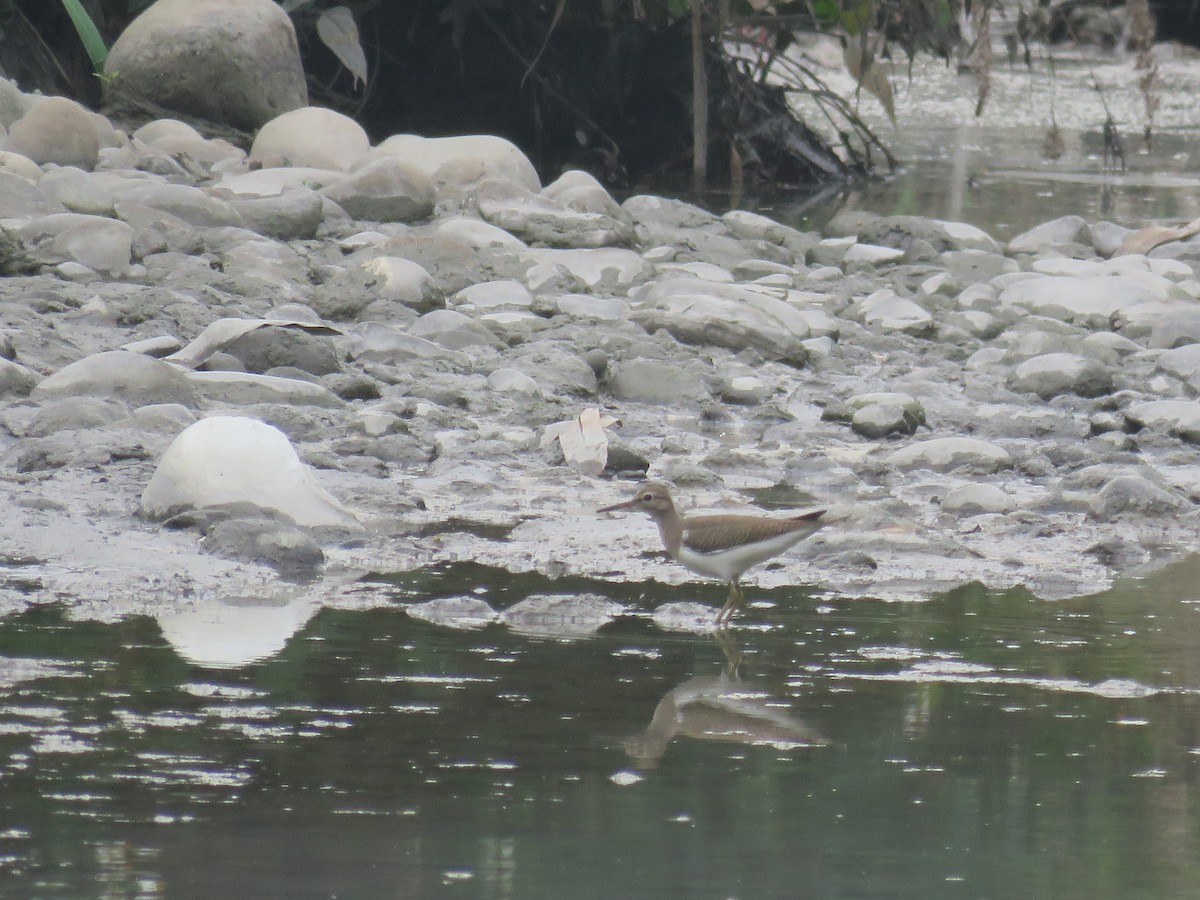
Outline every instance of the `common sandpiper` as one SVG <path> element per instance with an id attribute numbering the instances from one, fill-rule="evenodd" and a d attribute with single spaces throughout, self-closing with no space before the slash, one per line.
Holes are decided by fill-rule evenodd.
<path id="1" fill-rule="evenodd" d="M 639 484 L 632 499 L 603 508 L 598 511 L 641 510 L 649 514 L 658 526 L 666 551 L 677 562 L 694 573 L 720 579 L 730 585 L 729 597 L 717 615 L 715 626 L 724 627 L 744 600 L 739 580 L 743 573 L 753 566 L 779 555 L 820 528 L 827 510 L 818 510 L 787 518 L 758 515 L 726 514 L 683 516 L 676 508 L 667 485 L 661 482 L 648 481 Z"/>

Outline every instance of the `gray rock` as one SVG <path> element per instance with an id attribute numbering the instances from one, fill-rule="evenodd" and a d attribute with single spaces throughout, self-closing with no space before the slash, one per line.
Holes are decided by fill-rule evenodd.
<path id="1" fill-rule="evenodd" d="M 139 354 L 122 351 L 107 351 L 76 361 L 44 379 L 31 393 L 33 400 L 85 395 L 117 398 L 134 407 L 154 403 L 178 403 L 188 406 L 196 406 L 196 394 L 184 370 L 168 363 Z"/>
<path id="2" fill-rule="evenodd" d="M 239 226 L 243 224 L 242 217 L 230 203 L 212 196 L 199 188 L 183 184 L 151 184 L 127 189 L 118 194 L 117 202 L 121 204 L 133 204 L 159 210 L 170 214 L 193 226 L 204 227 Z"/>
<path id="3" fill-rule="evenodd" d="M 593 397 L 598 389 L 597 377 L 589 364 L 576 353 L 553 342 L 530 342 L 521 346 L 508 360 L 512 367 L 534 379 L 547 396 Z"/>
<path id="4" fill-rule="evenodd" d="M 341 365 L 333 341 L 327 336 L 289 327 L 264 327 L 246 333 L 223 348 L 225 352 L 237 358 L 247 372 L 262 374 L 273 368 L 287 366 L 318 376 L 340 371 Z"/>
<path id="5" fill-rule="evenodd" d="M 134 231 L 129 225 L 121 221 L 94 216 L 80 216 L 81 220 L 58 232 L 43 250 L 51 260 L 74 261 L 104 275 L 115 277 L 127 275 L 130 269 Z"/>
<path id="6" fill-rule="evenodd" d="M 634 231 L 627 222 L 602 213 L 582 212 L 560 205 L 542 196 L 529 193 L 527 195 L 481 200 L 478 207 L 482 219 L 531 244 L 536 243 L 552 247 L 587 248 L 625 246 L 634 242 Z"/>
<path id="7" fill-rule="evenodd" d="M 994 485 L 986 483 L 975 483 L 957 487 L 948 492 L 942 501 L 942 510 L 966 516 L 989 513 L 1003 514 L 1009 512 L 1013 507 L 1013 501 L 1004 491 Z"/>
<path id="8" fill-rule="evenodd" d="M 29 219 L 61 212 L 65 209 L 58 201 L 50 197 L 35 184 L 20 176 L 6 171 L 0 171 L 0 209 L 3 209 L 3 217 L 14 219 Z"/>
<path id="9" fill-rule="evenodd" d="M 3 77 L 0 81 L 0 126 L 7 130 L 18 120 L 28 112 L 30 102 L 13 81 Z"/>
<path id="10" fill-rule="evenodd" d="M 0 358 L 0 397 L 23 397 L 29 395 L 41 379 L 37 373 L 18 363 L 6 358 Z"/>
<path id="11" fill-rule="evenodd" d="M 540 390 L 535 380 L 521 371 L 508 367 L 502 367 L 492 371 L 487 377 L 487 385 L 491 390 L 503 393 L 511 393 L 535 396 L 540 394 Z"/>
<path id="12" fill-rule="evenodd" d="M 381 363 L 389 365 L 402 365 L 417 360 L 446 360 L 462 368 L 469 364 L 468 356 L 426 338 L 412 335 L 394 326 L 377 322 L 364 322 L 354 328 L 349 335 L 348 349 L 350 357 L 363 363 Z"/>
<path id="13" fill-rule="evenodd" d="M 132 420 L 142 430 L 171 435 L 175 435 L 196 421 L 196 414 L 180 404 L 167 403 L 165 404 L 150 404 L 139 407 L 132 412 Z"/>
<path id="14" fill-rule="evenodd" d="M 1032 313 L 1074 323 L 1083 327 L 1108 330 L 1114 314 L 1138 305 L 1180 297 L 1178 289 L 1167 280 L 1146 273 L 1139 277 L 1123 275 L 1037 277 L 1016 282 L 1003 290 L 999 298 L 1000 308 L 1015 306 L 1023 308 Z"/>
<path id="15" fill-rule="evenodd" d="M 764 241 L 782 246 L 787 250 L 801 263 L 805 260 L 809 251 L 820 239 L 815 233 L 802 232 L 762 215 L 745 210 L 730 210 L 721 216 L 721 220 L 738 239 Z"/>
<path id="16" fill-rule="evenodd" d="M 245 226 L 261 234 L 283 240 L 310 239 L 314 237 L 323 220 L 324 203 L 321 195 L 312 189 L 302 186 L 295 186 L 282 191 L 278 196 L 238 198 L 227 201 Z"/>
<path id="17" fill-rule="evenodd" d="M 1174 435 L 1188 442 L 1200 444 L 1200 402 L 1179 400 L 1156 400 L 1129 405 L 1122 412 L 1131 428 L 1138 429 L 1145 428 Z"/>
<path id="18" fill-rule="evenodd" d="M 765 402 L 771 393 L 771 386 L 755 375 L 746 374 L 723 380 L 720 385 L 719 394 L 723 402 L 744 405 L 757 406 Z"/>
<path id="19" fill-rule="evenodd" d="M 1040 251 L 1054 246 L 1075 243 L 1087 238 L 1088 230 L 1086 221 L 1078 215 L 1068 215 L 1039 225 L 1013 238 L 1007 245 L 1007 250 L 1010 254 L 1017 253 L 1031 253 Z"/>
<path id="20" fill-rule="evenodd" d="M 847 208 L 842 208 L 827 221 L 822 231 L 823 235 L 830 238 L 856 237 L 863 231 L 882 218 L 877 213 Z"/>
<path id="21" fill-rule="evenodd" d="M 1148 347 L 1171 349 L 1190 344 L 1200 343 L 1200 308 L 1182 308 L 1164 313 L 1153 326 L 1148 343 Z"/>
<path id="22" fill-rule="evenodd" d="M 627 199 L 621 204 L 622 208 L 631 218 L 635 224 L 690 229 L 702 229 L 723 232 L 725 227 L 719 218 L 706 210 L 681 200 L 650 195 L 635 195 Z"/>
<path id="23" fill-rule="evenodd" d="M 1158 369 L 1169 373 L 1185 381 L 1196 375 L 1200 370 L 1200 343 L 1183 346 L 1163 352 L 1155 360 L 1155 364 Z"/>
<path id="24" fill-rule="evenodd" d="M 211 404 L 248 405 L 262 403 L 273 403 L 337 408 L 345 405 L 343 401 L 322 384 L 297 379 L 234 371 L 195 371 L 186 376 L 198 395 Z"/>
<path id="25" fill-rule="evenodd" d="M 1009 388 L 1018 392 L 1035 393 L 1043 400 L 1048 400 L 1061 394 L 1069 393 L 1088 398 L 1101 396 L 1112 392 L 1114 385 L 1112 372 L 1106 366 L 1094 359 L 1071 353 L 1050 353 L 1029 359 L 1017 366 L 1008 379 Z"/>
<path id="26" fill-rule="evenodd" d="M 105 94 L 107 102 L 150 100 L 162 107 L 246 130 L 256 129 L 277 115 L 307 104 L 307 88 L 294 28 L 288 15 L 271 0 L 247 0 L 233 4 L 222 0 L 158 0 L 128 25 L 112 47 L 105 62 Z"/>
<path id="27" fill-rule="evenodd" d="M 849 422 L 853 431 L 865 437 L 878 438 L 893 434 L 911 435 L 926 422 L 925 410 L 920 402 L 908 394 L 892 392 L 874 392 L 852 396 L 846 402 L 845 407 L 850 413 Z"/>
<path id="28" fill-rule="evenodd" d="M 20 443 L 16 459 L 17 472 L 34 472 L 66 467 L 102 468 L 117 460 L 148 460 L 154 455 L 140 435 L 127 429 L 114 428 L 84 429 L 55 432 L 43 437 L 29 437 Z"/>
<path id="29" fill-rule="evenodd" d="M 1182 510 L 1187 504 L 1181 498 L 1148 480 L 1139 476 L 1128 475 L 1115 478 L 1104 485 L 1089 504 L 1089 516 L 1102 521 L 1109 521 L 1120 515 L 1127 513 L 1149 516 L 1168 515 Z"/>
<path id="30" fill-rule="evenodd" d="M 954 283 L 962 285 L 977 285 L 988 281 L 1000 275 L 1014 273 L 1020 271 L 1020 265 L 1015 261 L 998 253 L 981 250 L 957 250 L 943 252 L 938 259 Z"/>
<path id="31" fill-rule="evenodd" d="M 1106 258 L 1111 256 L 1134 231 L 1129 228 L 1105 221 L 1090 224 L 1088 232 L 1091 244 L 1099 255 Z"/>
<path id="32" fill-rule="evenodd" d="M 325 561 L 324 553 L 312 536 L 294 525 L 270 516 L 248 518 L 231 518 L 216 522 L 209 529 L 200 543 L 201 549 L 208 553 L 234 560 L 268 566 L 287 578 L 305 580 L 316 576 Z"/>
<path id="33" fill-rule="evenodd" d="M 932 332 L 934 326 L 931 314 L 913 301 L 898 296 L 889 288 L 882 288 L 860 301 L 846 314 L 871 329 L 884 333 L 898 332 L 919 336 L 927 335 Z"/>
<path id="34" fill-rule="evenodd" d="M 461 350 L 468 347 L 482 346 L 500 348 L 505 346 L 504 342 L 482 324 L 455 310 L 443 309 L 427 313 L 416 320 L 408 330 L 409 335 L 427 339 L 451 350 Z"/>
<path id="35" fill-rule="evenodd" d="M 860 243 L 880 245 L 905 250 L 918 238 L 929 244 L 939 253 L 945 251 L 976 250 L 996 252 L 1000 249 L 993 239 L 980 229 L 962 223 L 944 222 L 917 216 L 900 216 L 883 217 L 864 222 L 856 233 Z"/>
<path id="36" fill-rule="evenodd" d="M 79 104 L 64 97 L 46 97 L 36 101 L 25 115 L 11 126 L 5 148 L 23 155 L 39 164 L 51 163 L 91 170 L 98 161 L 100 142 L 91 114 Z"/>
<path id="37" fill-rule="evenodd" d="M 975 438 L 951 437 L 932 439 L 910 445 L 896 450 L 886 458 L 888 463 L 898 468 L 908 469 L 917 468 L 929 468 L 936 471 L 948 471 L 958 469 L 974 472 L 989 473 L 1011 467 L 1012 459 L 1008 452 L 995 444 Z"/>
<path id="38" fill-rule="evenodd" d="M 615 398 L 624 401 L 667 405 L 677 403 L 694 403 L 709 399 L 709 392 L 700 379 L 689 370 L 657 360 L 637 359 L 622 363 L 609 380 L 609 389 Z"/>
<path id="39" fill-rule="evenodd" d="M 56 200 L 70 211 L 110 217 L 114 215 L 114 194 L 110 187 L 94 175 L 69 165 L 56 168 L 51 168 L 42 175 L 38 182 L 38 187 L 50 197 Z"/>
<path id="40" fill-rule="evenodd" d="M 373 159 L 342 178 L 322 188 L 320 194 L 335 202 L 353 218 L 381 222 L 411 222 L 427 218 L 433 210 L 434 190 L 429 178 L 418 168 L 394 156 L 386 155 Z"/>
<path id="41" fill-rule="evenodd" d="M 74 396 L 44 405 L 29 425 L 26 434 L 35 437 L 45 436 L 56 432 L 87 428 L 97 428 L 118 423 L 130 417 L 129 407 L 115 399 L 91 396 Z"/>
<path id="42" fill-rule="evenodd" d="M 774 307 L 765 306 L 766 297 L 760 304 L 706 293 L 678 293 L 653 290 L 634 303 L 632 319 L 647 331 L 665 330 L 683 343 L 726 347 L 736 351 L 752 349 L 771 359 L 780 360 L 796 366 L 804 365 L 808 353 L 801 342 L 808 337 L 807 324 L 790 308 L 780 313 L 786 320 L 775 314 Z"/>

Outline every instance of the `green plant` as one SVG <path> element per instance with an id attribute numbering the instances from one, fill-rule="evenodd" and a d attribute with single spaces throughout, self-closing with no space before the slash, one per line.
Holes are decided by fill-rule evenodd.
<path id="1" fill-rule="evenodd" d="M 74 27 L 92 63 L 94 70 L 98 73 L 102 73 L 108 50 L 94 22 L 82 4 L 81 0 L 61 0 L 62 4 Z"/>

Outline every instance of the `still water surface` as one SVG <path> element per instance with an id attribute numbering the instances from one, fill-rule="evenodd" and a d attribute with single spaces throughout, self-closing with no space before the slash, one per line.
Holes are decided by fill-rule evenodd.
<path id="1" fill-rule="evenodd" d="M 189 664 L 152 618 L 131 617 L 112 624 L 70 621 L 61 606 L 39 606 L 0 620 L 0 897 L 499 897 L 1136 898 L 1200 896 L 1200 557 L 1095 596 L 1055 603 L 968 588 L 919 603 L 847 601 L 796 588 L 750 592 L 753 605 L 728 638 L 660 630 L 644 612 L 666 600 L 722 601 L 722 589 L 560 583 L 468 566 L 420 572 L 372 586 L 389 605 L 363 610 L 320 609 L 272 657 L 226 670 Z M 403 610 L 408 601 L 472 593 L 502 608 L 534 591 L 602 591 L 632 610 L 589 637 L 561 640 L 524 636 L 498 624 L 468 632 L 421 622 Z"/>

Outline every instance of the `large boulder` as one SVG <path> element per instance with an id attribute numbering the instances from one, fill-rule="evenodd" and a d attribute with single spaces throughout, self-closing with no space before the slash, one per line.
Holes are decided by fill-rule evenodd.
<path id="1" fill-rule="evenodd" d="M 272 0 L 158 0 L 130 24 L 114 44 L 105 63 L 105 101 L 118 107 L 125 101 L 149 100 L 168 109 L 251 131 L 284 112 L 306 105 L 307 89 L 294 28 L 288 15 Z"/>
<path id="2" fill-rule="evenodd" d="M 276 428 L 254 419 L 228 416 L 215 416 L 195 422 L 179 435 L 164 454 L 141 499 L 142 515 L 152 519 L 163 519 L 182 511 L 242 502 L 281 512 L 301 526 L 358 527 L 358 519 L 319 484 L 313 470 L 302 462 L 287 437 Z"/>
<path id="3" fill-rule="evenodd" d="M 18 153 L 39 164 L 51 163 L 91 170 L 98 161 L 100 142 L 91 114 L 77 102 L 62 97 L 47 97 L 34 104 L 26 114 L 12 125 L 5 147 L 9 151 Z"/>

